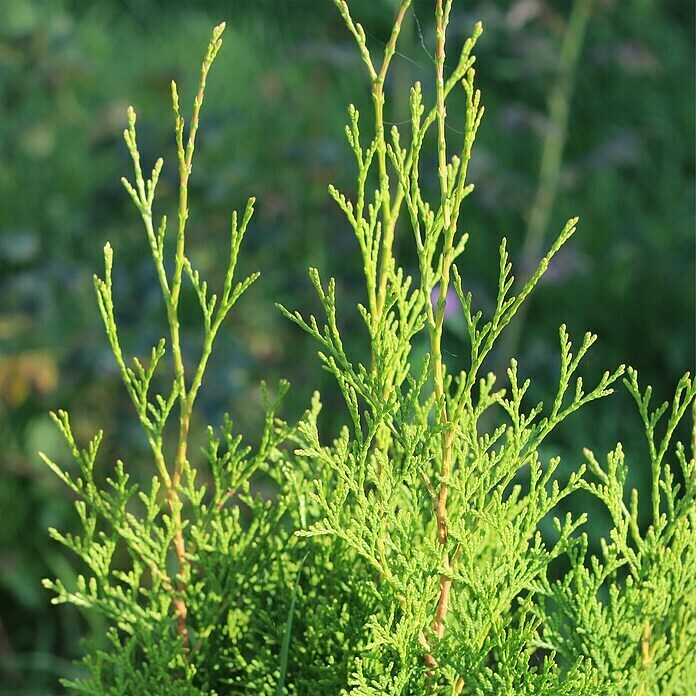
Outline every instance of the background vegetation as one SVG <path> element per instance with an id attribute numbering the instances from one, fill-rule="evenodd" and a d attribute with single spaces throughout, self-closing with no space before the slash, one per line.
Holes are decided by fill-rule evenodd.
<path id="1" fill-rule="evenodd" d="M 315 302 L 305 273 L 309 264 L 337 277 L 341 296 L 350 305 L 360 298 L 354 237 L 325 191 L 329 181 L 349 192 L 354 167 L 342 133 L 349 101 L 360 107 L 368 95 L 359 58 L 332 3 L 315 0 L 196 1 L 134 0 L 3 0 L 0 4 L 0 412 L 0 683 L 8 694 L 56 693 L 58 675 L 69 675 L 83 636 L 99 641 L 103 631 L 95 619 L 69 607 L 52 607 L 39 579 L 48 575 L 69 580 L 75 570 L 46 532 L 48 525 L 66 529 L 74 522 L 72 505 L 60 484 L 35 455 L 39 448 L 60 460 L 63 446 L 46 413 L 53 408 L 69 408 L 78 437 L 104 427 L 108 452 L 133 462 L 148 455 L 112 359 L 93 295 L 92 272 L 101 268 L 101 250 L 107 238 L 116 247 L 123 275 L 114 279 L 125 343 L 136 353 L 154 344 L 163 331 L 156 284 L 139 221 L 118 178 L 131 170 L 121 138 L 128 103 L 139 113 L 139 140 L 145 158 L 166 157 L 159 193 L 173 206 L 176 171 L 172 124 L 160 118 L 169 111 L 169 80 L 176 77 L 189 102 L 198 65 L 213 23 L 226 19 L 228 34 L 211 80 L 192 182 L 190 245 L 203 276 L 221 273 L 216 242 L 228 225 L 229 211 L 254 194 L 258 209 L 246 239 L 241 271 L 262 270 L 262 278 L 244 298 L 222 336 L 201 399 L 206 422 L 216 423 L 230 410 L 240 431 L 259 431 L 259 380 L 287 377 L 293 384 L 283 416 L 298 418 L 319 385 L 328 414 L 339 400 L 314 357 L 314 345 L 275 309 L 273 301 L 307 309 Z M 556 378 L 558 324 L 566 322 L 572 335 L 591 330 L 601 337 L 589 360 L 598 374 L 623 362 L 633 364 L 662 400 L 669 395 L 682 372 L 694 367 L 694 150 L 694 4 L 685 0 L 595 0 L 591 6 L 572 93 L 568 132 L 545 245 L 571 214 L 581 216 L 580 230 L 533 297 L 511 349 L 540 392 Z M 512 257 L 524 265 L 529 216 L 537 196 L 543 144 L 559 125 L 549 118 L 549 97 L 558 86 L 561 49 L 573 3 L 535 0 L 463 1 L 456 7 L 450 34 L 460 41 L 480 18 L 486 31 L 477 48 L 479 81 L 487 110 L 469 171 L 477 189 L 461 213 L 472 240 L 461 267 L 465 283 L 493 301 L 499 237 L 508 235 Z M 577 416 L 560 435 L 567 462 L 579 461 L 584 444 L 601 453 L 620 438 L 628 451 L 643 452 L 641 421 L 623 392 Z M 415 1 L 395 64 L 395 94 L 428 72 L 432 33 L 431 2 Z M 385 40 L 395 5 L 393 1 L 352 2 L 375 43 Z M 455 369 L 461 318 L 453 311 L 447 328 L 448 363 Z M 343 334 L 366 347 L 357 313 Z M 406 119 L 407 103 L 387 119 Z M 590 523 L 604 524 L 599 512 Z"/>

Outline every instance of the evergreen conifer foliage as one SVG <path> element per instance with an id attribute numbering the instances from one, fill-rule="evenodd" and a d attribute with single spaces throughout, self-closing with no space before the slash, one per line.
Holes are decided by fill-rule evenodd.
<path id="1" fill-rule="evenodd" d="M 95 475 L 101 432 L 82 450 L 63 411 L 54 416 L 75 458 L 78 472 L 44 459 L 74 494 L 83 534 L 50 533 L 81 559 L 84 569 L 74 588 L 46 580 L 56 599 L 103 613 L 111 621 L 110 650 L 89 652 L 86 678 L 67 685 L 83 693 L 296 694 L 682 694 L 696 690 L 692 658 L 696 648 L 696 460 L 672 435 L 696 403 L 696 388 L 687 373 L 679 384 L 672 404 L 650 411 L 650 388 L 641 392 L 636 372 L 622 366 L 586 387 L 581 363 L 597 337 L 589 333 L 574 347 L 564 325 L 560 329 L 560 371 L 557 391 L 549 405 L 529 403 L 529 383 L 511 360 L 504 390 L 484 368 L 485 358 L 579 222 L 571 218 L 528 281 L 516 291 L 505 239 L 501 242 L 497 301 L 490 317 L 478 312 L 459 267 L 468 237 L 462 233 L 462 207 L 473 188 L 466 175 L 483 108 L 475 80 L 473 48 L 483 32 L 480 23 L 454 60 L 445 50 L 452 0 L 435 0 L 434 99 L 417 83 L 410 91 L 410 123 L 387 129 L 385 84 L 410 0 L 402 0 L 386 47 L 372 48 L 346 0 L 335 0 L 367 71 L 373 102 L 369 118 L 350 106 L 346 136 L 356 164 L 356 186 L 350 193 L 328 189 L 355 234 L 365 276 L 365 301 L 357 307 L 370 348 L 369 364 L 361 364 L 342 341 L 336 283 L 309 269 L 323 312 L 321 319 L 279 306 L 284 315 L 317 340 L 320 362 L 335 378 L 345 401 L 345 425 L 333 441 L 324 441 L 318 426 L 322 404 L 317 393 L 299 425 L 288 425 L 276 415 L 288 383 L 282 382 L 273 398 L 262 385 L 266 416 L 260 444 L 254 452 L 226 419 L 200 455 L 187 449 L 192 412 L 219 326 L 257 275 L 235 281 L 236 262 L 255 202 L 232 219 L 228 265 L 222 290 L 213 295 L 185 255 L 188 184 L 208 71 L 220 47 L 224 24 L 215 28 L 206 56 L 187 134 L 172 82 L 180 188 L 176 230 L 170 233 L 165 216 L 155 225 L 153 203 L 162 160 L 157 160 L 149 180 L 143 177 L 132 109 L 125 138 L 134 163 L 135 183 L 123 182 L 141 215 L 167 312 L 172 374 L 170 391 L 152 395 L 153 377 L 164 369 L 165 340 L 153 348 L 149 361 L 125 360 L 116 324 L 111 279 L 114 251 L 106 245 L 104 278 L 94 278 L 98 301 L 114 356 L 152 452 L 154 472 L 147 490 L 131 485 L 125 463 L 117 462 L 103 487 Z M 639 527 L 637 492 L 625 492 L 628 465 L 620 445 L 601 463 L 591 451 L 567 481 L 558 478 L 559 457 L 548 457 L 553 429 L 585 404 L 609 395 L 622 376 L 644 422 L 652 474 L 650 528 Z M 589 556 L 584 514 L 555 519 L 555 539 L 543 540 L 539 525 L 576 491 L 590 491 L 607 509 L 614 525 L 599 558 Z M 179 299 L 184 280 L 193 286 L 204 318 L 200 360 L 188 375 L 180 348 Z M 442 345 L 446 309 L 454 291 L 468 327 L 466 370 L 448 372 Z M 467 100 L 464 127 L 447 128 L 447 101 L 456 89 Z M 275 480 L 279 493 L 269 501 L 250 488 L 251 476 L 261 472 Z M 395 253 L 397 237 L 415 248 L 418 266 L 407 270 Z M 434 148 L 438 194 L 430 196 L 420 181 Z M 558 581 L 548 569 L 559 558 L 569 568 Z M 422 335 L 430 346 L 423 359 L 412 348 Z M 176 439 L 173 457 L 164 445 L 166 436 Z"/>

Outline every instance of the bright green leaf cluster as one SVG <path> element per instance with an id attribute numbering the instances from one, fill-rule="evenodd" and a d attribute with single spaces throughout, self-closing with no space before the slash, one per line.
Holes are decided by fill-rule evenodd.
<path id="1" fill-rule="evenodd" d="M 468 237 L 461 232 L 461 208 L 473 188 L 466 175 L 483 112 L 472 52 L 483 31 L 479 23 L 446 77 L 446 37 L 453 0 L 435 0 L 434 98 L 430 104 L 420 83 L 411 88 L 409 127 L 385 129 L 386 80 L 410 0 L 402 0 L 384 54 L 376 56 L 346 0 L 334 0 L 367 68 L 373 102 L 372 119 L 350 107 L 346 136 L 356 161 L 356 186 L 350 193 L 328 190 L 354 232 L 363 261 L 366 298 L 357 308 L 370 346 L 370 364 L 360 363 L 341 334 L 336 282 L 309 271 L 323 311 L 322 319 L 279 307 L 286 316 L 317 341 L 322 365 L 334 376 L 345 401 L 345 424 L 335 439 L 327 442 L 318 423 L 322 406 L 318 395 L 297 427 L 276 417 L 288 384 L 282 381 L 275 398 L 262 386 L 266 420 L 257 450 L 245 445 L 227 416 L 200 455 L 188 452 L 192 413 L 216 336 L 229 311 L 258 275 L 234 282 L 238 253 L 253 213 L 254 199 L 232 220 L 228 264 L 222 292 L 213 295 L 185 255 L 189 178 L 208 71 L 220 48 L 223 25 L 216 27 L 204 61 L 187 136 L 176 85 L 172 85 L 179 177 L 178 223 L 171 262 L 165 215 L 155 231 L 152 207 L 163 160 L 156 161 L 150 180 L 143 180 L 132 108 L 125 139 L 134 163 L 135 185 L 123 180 L 144 222 L 167 313 L 171 354 L 171 391 L 151 396 L 151 386 L 164 367 L 165 339 L 153 348 L 148 361 L 125 362 L 116 324 L 112 288 L 113 250 L 105 247 L 105 277 L 95 279 L 99 307 L 121 375 L 151 449 L 156 471 L 144 491 L 130 484 L 126 466 L 118 461 L 103 485 L 95 470 L 101 434 L 80 451 L 65 413 L 54 416 L 80 469 L 77 475 L 45 459 L 72 492 L 82 528 L 80 536 L 50 533 L 80 558 L 84 568 L 74 587 L 47 580 L 56 600 L 102 613 L 110 620 L 109 649 L 87 655 L 88 678 L 68 685 L 83 693 L 260 694 L 681 694 L 696 691 L 696 548 L 696 460 L 672 437 L 696 399 L 696 388 L 687 374 L 679 384 L 673 402 L 650 412 L 650 388 L 641 392 L 635 370 L 621 366 L 588 388 L 581 377 L 583 360 L 597 337 L 589 332 L 575 350 L 564 325 L 560 329 L 560 371 L 557 391 L 550 405 L 529 403 L 530 382 L 512 359 L 505 388 L 496 388 L 496 375 L 482 373 L 487 356 L 579 222 L 571 218 L 529 279 L 516 291 L 505 239 L 501 242 L 497 301 L 489 318 L 477 311 L 458 265 Z M 620 443 L 603 464 L 587 449 L 586 464 L 562 479 L 551 436 L 555 428 L 578 409 L 609 394 L 622 374 L 646 428 L 652 477 L 649 528 L 641 526 L 637 492 L 625 492 L 629 469 Z M 189 375 L 180 348 L 179 297 L 184 276 L 195 290 L 204 320 L 200 359 Z M 589 493 L 606 507 L 613 525 L 598 557 L 590 554 L 584 515 L 559 514 L 565 500 Z M 466 368 L 450 374 L 441 349 L 450 287 L 460 303 L 467 329 Z M 459 144 L 448 142 L 447 100 L 456 89 L 463 92 L 467 112 Z M 395 236 L 412 239 L 418 264 L 410 269 L 395 256 Z M 438 192 L 429 195 L 421 183 L 433 138 Z M 412 348 L 427 343 L 425 356 Z"/>

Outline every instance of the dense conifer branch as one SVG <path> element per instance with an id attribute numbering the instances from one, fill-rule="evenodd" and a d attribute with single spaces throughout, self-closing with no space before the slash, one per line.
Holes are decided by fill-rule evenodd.
<path id="1" fill-rule="evenodd" d="M 141 215 L 167 313 L 172 357 L 167 377 L 164 338 L 143 358 L 126 359 L 113 298 L 113 249 L 106 245 L 104 278 L 95 278 L 97 301 L 120 375 L 151 450 L 155 473 L 132 482 L 126 465 L 118 460 L 103 476 L 98 465 L 101 431 L 81 450 L 64 411 L 53 416 L 74 460 L 75 473 L 43 457 L 74 497 L 80 534 L 49 530 L 52 537 L 76 554 L 83 566 L 74 583 L 45 580 L 55 600 L 100 613 L 109 622 L 109 647 L 86 656 L 87 677 L 65 684 L 82 693 L 162 693 L 190 696 L 230 693 L 473 694 L 679 694 L 696 689 L 694 670 L 696 461 L 674 437 L 690 409 L 696 429 L 696 386 L 686 373 L 671 402 L 650 410 L 651 389 L 639 387 L 637 371 L 620 366 L 588 386 L 582 378 L 586 356 L 598 337 L 589 332 L 574 347 L 564 324 L 560 329 L 558 387 L 548 404 L 530 403 L 531 383 L 515 358 L 510 361 L 504 390 L 483 364 L 578 222 L 572 217 L 517 295 L 505 239 L 500 245 L 497 298 L 486 318 L 475 306 L 460 257 L 466 249 L 459 210 L 473 188 L 466 175 L 483 112 L 471 55 L 483 28 L 477 23 L 449 77 L 445 73 L 451 0 L 434 0 L 434 88 L 412 86 L 409 123 L 384 134 L 388 74 L 411 2 L 401 1 L 381 61 L 374 63 L 366 32 L 344 0 L 334 0 L 368 70 L 373 114 L 368 120 L 351 105 L 345 134 L 356 164 L 356 187 L 350 195 L 328 188 L 354 234 L 364 267 L 366 300 L 356 308 L 370 347 L 369 364 L 362 364 L 343 329 L 340 285 L 311 268 L 309 275 L 321 306 L 321 317 L 280 310 L 318 343 L 320 363 L 334 376 L 345 403 L 343 427 L 329 442 L 318 422 L 322 405 L 317 393 L 297 427 L 276 416 L 289 384 L 281 381 L 276 397 L 260 385 L 265 414 L 258 448 L 251 450 L 226 416 L 218 431 L 208 427 L 201 476 L 190 444 L 195 404 L 221 324 L 258 274 L 236 282 L 237 256 L 254 211 L 254 198 L 232 220 L 223 287 L 213 294 L 185 254 L 190 175 L 208 73 L 220 47 L 224 23 L 215 28 L 204 60 L 187 135 L 172 82 L 179 181 L 176 240 L 166 248 L 167 217 L 155 229 L 153 202 L 163 163 L 159 158 L 146 181 L 136 138 L 136 113 L 129 108 L 125 140 L 133 161 L 135 181 L 123 183 Z M 585 465 L 564 453 L 565 471 L 552 436 L 556 427 L 590 402 L 609 396 L 622 374 L 647 432 L 651 501 L 639 501 L 621 444 L 602 458 L 585 449 Z M 202 316 L 200 355 L 192 367 L 184 364 L 181 348 L 180 303 L 183 282 L 190 282 Z M 606 507 L 610 533 L 591 546 L 586 514 L 555 516 L 580 490 Z M 456 300 L 465 326 L 460 373 L 449 372 L 443 343 Z M 447 99 L 454 89 L 461 90 L 465 113 L 460 143 L 447 127 Z M 394 256 L 400 215 L 417 252 L 411 270 Z"/>

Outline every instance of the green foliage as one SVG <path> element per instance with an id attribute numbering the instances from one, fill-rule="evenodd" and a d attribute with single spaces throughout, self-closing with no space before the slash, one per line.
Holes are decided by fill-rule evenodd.
<path id="1" fill-rule="evenodd" d="M 669 404 L 649 412 L 650 388 L 641 393 L 634 369 L 623 380 L 635 399 L 646 428 L 652 475 L 650 528 L 640 529 L 637 492 L 626 502 L 627 467 L 620 444 L 603 465 L 586 449 L 587 465 L 562 478 L 551 437 L 557 427 L 580 408 L 611 393 L 625 366 L 606 373 L 589 389 L 579 372 L 596 336 L 588 332 L 575 352 L 565 326 L 561 326 L 558 388 L 550 406 L 529 401 L 530 380 L 521 378 L 515 358 L 507 370 L 507 388 L 499 388 L 485 361 L 501 335 L 576 228 L 577 217 L 568 222 L 528 280 L 516 291 L 505 240 L 500 244 L 498 292 L 490 317 L 475 309 L 466 274 L 456 266 L 468 239 L 461 231 L 460 210 L 473 188 L 466 175 L 483 110 L 471 54 L 483 30 L 479 23 L 445 77 L 446 37 L 453 2 L 437 0 L 434 99 L 417 82 L 411 90 L 409 127 L 385 129 L 385 86 L 409 0 L 403 0 L 379 61 L 345 0 L 334 0 L 366 65 L 371 87 L 373 118 L 365 120 L 351 105 L 346 135 L 357 165 L 356 188 L 347 195 L 331 185 L 329 192 L 355 232 L 364 270 L 366 299 L 358 308 L 370 349 L 370 363 L 362 364 L 342 337 L 337 284 L 309 270 L 325 318 L 280 310 L 317 341 L 322 364 L 335 379 L 345 402 L 345 424 L 332 441 L 321 432 L 319 394 L 296 427 L 276 416 L 289 384 L 281 381 L 275 398 L 262 386 L 265 420 L 257 450 L 245 445 L 227 416 L 218 434 L 211 428 L 201 457 L 188 453 L 192 415 L 218 330 L 232 307 L 258 276 L 234 282 L 239 250 L 254 210 L 251 198 L 242 216 L 232 215 L 227 269 L 220 294 L 212 294 L 186 255 L 189 179 L 208 72 L 220 48 L 224 24 L 216 27 L 205 57 L 188 131 L 181 115 L 176 84 L 172 83 L 180 197 L 174 234 L 163 215 L 156 225 L 152 205 L 163 162 L 158 158 L 148 180 L 143 177 L 132 108 L 124 136 L 133 161 L 136 184 L 123 181 L 143 220 L 168 319 L 171 374 L 163 378 L 165 338 L 152 348 L 148 361 L 125 361 L 114 310 L 111 245 L 105 247 L 105 276 L 95 279 L 99 307 L 116 361 L 151 451 L 155 471 L 143 490 L 131 482 L 125 463 L 118 461 L 103 481 L 97 463 L 102 433 L 81 450 L 64 411 L 54 416 L 79 468 L 76 474 L 43 457 L 71 492 L 82 528 L 80 536 L 51 530 L 52 536 L 82 559 L 83 571 L 71 588 L 59 580 L 45 582 L 58 603 L 68 602 L 105 616 L 109 623 L 109 648 L 91 651 L 85 661 L 88 677 L 65 684 L 83 693 L 198 693 L 513 694 L 688 693 L 696 679 L 689 657 L 696 647 L 694 526 L 696 461 L 672 437 L 696 397 L 689 375 L 680 381 L 662 438 L 654 433 Z M 608 509 L 613 525 L 599 559 L 589 555 L 584 515 L 558 515 L 563 500 L 586 492 L 595 496 Z M 203 333 L 199 357 L 192 368 L 182 353 L 180 299 L 185 278 L 191 285 L 201 309 Z M 447 306 L 457 298 L 466 324 L 467 369 L 448 373 L 442 345 Z M 457 91 L 465 97 L 466 116 L 458 143 L 452 142 L 447 122 L 447 100 Z M 412 270 L 397 257 L 395 240 L 412 238 L 417 263 Z M 420 181 L 434 161 L 438 191 L 433 195 Z M 423 356 L 413 347 L 424 340 L 429 347 Z M 541 534 L 552 518 L 554 535 Z"/>
<path id="2" fill-rule="evenodd" d="M 642 531 L 638 526 L 638 492 L 633 488 L 628 507 L 624 488 L 628 468 L 621 445 L 607 455 L 606 468 L 600 465 L 591 451 L 585 451 L 590 469 L 600 483 L 586 482 L 582 484 L 607 506 L 614 525 L 609 541 L 602 543 L 602 559 L 593 558 L 586 564 L 587 538 L 583 536 L 580 544 L 571 554 L 571 569 L 563 579 L 545 586 L 544 600 L 554 608 L 540 612 L 545 618 L 544 642 L 571 664 L 581 655 L 591 658 L 604 682 L 631 693 L 689 693 L 696 688 L 696 677 L 692 657 L 696 648 L 694 625 L 696 614 L 696 548 L 694 544 L 694 511 L 696 463 L 693 456 L 688 460 L 682 443 L 676 443 L 673 453 L 683 483 L 678 483 L 670 465 L 664 461 L 672 444 L 673 432 L 696 397 L 696 386 L 686 375 L 678 385 L 662 438 L 656 440 L 655 428 L 670 407 L 666 401 L 651 414 L 649 407 L 651 387 L 641 394 L 636 371 L 630 369 L 625 384 L 637 403 L 646 429 L 652 476 L 650 527 Z M 636 650 L 639 635 L 640 652 Z"/>

